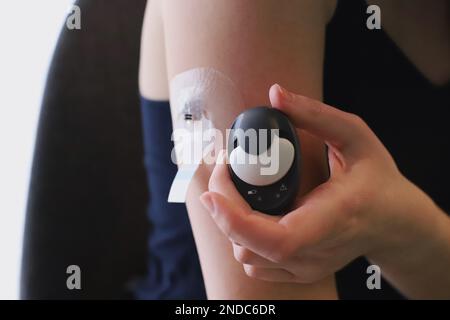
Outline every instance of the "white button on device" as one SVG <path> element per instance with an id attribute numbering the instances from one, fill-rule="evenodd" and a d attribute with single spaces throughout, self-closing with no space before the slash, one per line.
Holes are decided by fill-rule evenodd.
<path id="1" fill-rule="evenodd" d="M 246 153 L 244 149 L 240 145 L 231 151 L 229 159 L 231 168 L 238 178 L 251 185 L 260 186 L 266 186 L 275 183 L 285 176 L 294 161 L 295 153 L 294 147 L 289 140 L 275 136 L 271 147 L 279 145 L 279 150 L 278 157 L 274 156 L 275 152 L 271 152 L 272 157 L 268 155 L 269 149 L 259 155 L 254 155 Z"/>

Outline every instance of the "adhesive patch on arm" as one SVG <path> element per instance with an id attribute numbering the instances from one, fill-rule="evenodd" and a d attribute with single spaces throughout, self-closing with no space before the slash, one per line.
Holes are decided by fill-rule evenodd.
<path id="1" fill-rule="evenodd" d="M 171 187 L 168 199 L 169 202 L 185 202 L 188 187 L 198 167 L 202 161 L 215 161 L 211 155 L 211 151 L 223 142 L 221 133 L 225 131 L 231 124 L 232 120 L 241 112 L 244 107 L 242 96 L 231 79 L 216 69 L 210 68 L 194 68 L 177 75 L 170 81 L 170 101 L 173 126 L 174 130 L 172 136 L 175 146 L 174 152 L 172 152 L 172 161 L 177 164 L 179 169 Z"/>

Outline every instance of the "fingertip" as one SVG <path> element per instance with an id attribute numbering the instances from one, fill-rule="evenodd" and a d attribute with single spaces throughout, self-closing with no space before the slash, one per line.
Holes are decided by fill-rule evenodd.
<path id="1" fill-rule="evenodd" d="M 214 203 L 212 197 L 212 193 L 210 192 L 205 192 L 200 196 L 200 200 L 202 204 L 208 211 L 209 212 L 213 212 L 214 210 Z"/>
<path id="2" fill-rule="evenodd" d="M 280 94 L 282 89 L 281 85 L 277 84 L 279 83 L 274 83 L 270 88 L 269 93 L 272 94 Z"/>
<path id="3" fill-rule="evenodd" d="M 216 164 L 221 165 L 223 165 L 227 163 L 227 156 L 226 149 L 223 149 L 219 151 L 216 161 Z"/>
<path id="4" fill-rule="evenodd" d="M 210 201 L 213 207 L 213 209 L 217 210 L 219 207 L 223 207 L 227 205 L 227 200 L 224 196 L 219 193 L 212 191 L 208 191 L 210 192 L 206 192 L 203 194 L 207 193 L 206 197 L 208 197 L 206 201 Z"/>
<path id="5" fill-rule="evenodd" d="M 281 108 L 282 104 L 283 97 L 282 96 L 282 90 L 280 85 L 276 83 L 272 85 L 269 90 L 269 98 L 271 102 L 273 108 Z"/>
<path id="6" fill-rule="evenodd" d="M 217 220 L 216 218 L 218 213 L 220 212 L 221 216 L 225 216 L 229 215 L 230 210 L 231 210 L 228 204 L 226 199 L 220 194 L 215 192 L 206 192 L 201 195 L 200 199 L 202 203 L 214 219 Z"/>
<path id="7" fill-rule="evenodd" d="M 215 211 L 221 215 L 222 219 L 237 221 L 235 219 L 241 220 L 241 218 L 250 214 L 250 208 L 246 202 L 241 203 L 240 201 L 230 201 L 230 199 L 219 193 L 214 192 L 210 192 L 211 201 L 212 201 Z"/>
<path id="8" fill-rule="evenodd" d="M 229 182 L 230 179 L 227 164 L 226 166 L 227 160 L 226 153 L 223 149 L 219 154 L 216 161 L 216 166 L 214 167 L 210 181 L 209 188 L 210 186 L 210 191 L 216 191 L 214 187 L 222 187 L 228 185 L 230 181 Z"/>
<path id="9" fill-rule="evenodd" d="M 214 209 L 216 209 L 220 207 L 225 208 L 223 207 L 227 207 L 227 199 L 222 195 L 216 192 L 209 192 L 209 198 L 213 205 Z"/>
<path id="10" fill-rule="evenodd" d="M 282 110 L 286 110 L 286 112 L 295 100 L 296 95 L 285 88 L 278 84 L 274 84 L 270 89 L 269 93 L 269 97 L 273 107 Z"/>

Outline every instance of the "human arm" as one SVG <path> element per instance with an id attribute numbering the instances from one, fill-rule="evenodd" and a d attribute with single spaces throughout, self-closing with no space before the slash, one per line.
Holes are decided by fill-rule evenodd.
<path id="1" fill-rule="evenodd" d="M 191 68 L 212 67 L 227 75 L 240 90 L 246 107 L 269 104 L 267 93 L 270 84 L 276 81 L 284 83 L 291 88 L 318 99 L 322 99 L 322 78 L 325 25 L 330 15 L 326 1 L 312 1 L 300 0 L 285 2 L 271 0 L 261 1 L 223 0 L 213 1 L 197 0 L 181 1 L 167 0 L 162 3 L 162 14 L 164 25 L 168 78 L 172 79 L 176 75 Z M 332 275 L 315 284 L 270 283 L 248 277 L 240 264 L 234 260 L 231 243 L 220 231 L 199 201 L 199 197 L 207 188 L 212 167 L 202 164 L 191 183 L 187 196 L 187 207 L 199 254 L 206 287 L 209 298 L 264 298 L 268 299 L 285 298 L 336 298 L 336 291 Z M 302 170 L 306 172 L 301 192 L 305 193 L 325 180 L 327 171 L 323 141 L 301 132 L 304 158 Z M 233 118 L 239 110 L 231 110 L 228 114 L 217 121 L 214 126 L 222 128 L 229 127 Z M 212 108 L 208 112 L 213 116 L 220 111 Z"/>

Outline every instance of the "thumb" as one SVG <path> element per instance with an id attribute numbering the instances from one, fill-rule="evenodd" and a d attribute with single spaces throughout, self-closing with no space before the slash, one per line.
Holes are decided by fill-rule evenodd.
<path id="1" fill-rule="evenodd" d="M 264 215 L 241 206 L 231 201 L 218 193 L 212 192 L 206 192 L 199 198 L 210 213 L 213 219 L 221 231 L 231 240 L 247 248 L 256 253 L 269 259 L 276 255 L 276 251 L 287 238 L 286 228 L 273 219 L 269 218 Z"/>

